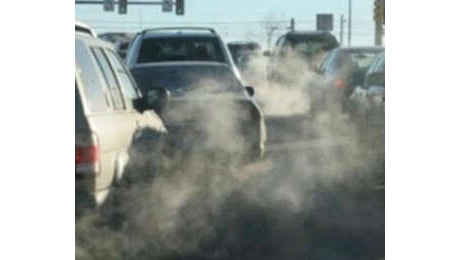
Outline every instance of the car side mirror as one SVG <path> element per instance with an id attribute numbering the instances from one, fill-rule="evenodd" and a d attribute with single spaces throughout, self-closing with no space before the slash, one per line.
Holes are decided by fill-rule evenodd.
<path id="1" fill-rule="evenodd" d="M 148 107 L 152 108 L 154 110 L 159 114 L 161 114 L 168 103 L 170 98 L 170 92 L 167 90 L 163 88 L 159 87 L 155 87 L 150 89 L 149 89 L 146 96 L 147 102 Z"/>
<path id="2" fill-rule="evenodd" d="M 368 86 L 379 86 L 384 87 L 385 85 L 385 73 L 383 72 L 374 72 L 370 74 L 369 73 L 366 84 Z"/>
<path id="3" fill-rule="evenodd" d="M 135 101 L 135 106 L 139 111 L 143 112 L 147 110 L 152 110 L 152 109 L 159 114 L 161 114 L 168 103 L 169 101 L 170 95 L 169 91 L 163 88 L 159 87 L 154 87 L 147 90 L 146 95 L 145 95 L 140 99 Z"/>
<path id="4" fill-rule="evenodd" d="M 246 86 L 245 89 L 249 96 L 252 97 L 255 95 L 255 91 L 253 87 L 251 86 Z"/>
<path id="5" fill-rule="evenodd" d="M 263 56 L 268 57 L 272 56 L 271 55 L 271 52 L 268 50 L 267 50 L 263 52 Z"/>

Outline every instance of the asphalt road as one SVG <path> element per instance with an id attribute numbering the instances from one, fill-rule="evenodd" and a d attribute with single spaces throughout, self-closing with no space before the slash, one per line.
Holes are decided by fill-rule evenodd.
<path id="1" fill-rule="evenodd" d="M 242 167 L 234 168 L 224 167 L 217 162 L 201 161 L 182 162 L 171 171 L 158 177 L 152 183 L 129 189 L 123 200 L 125 212 L 123 225 L 112 226 L 111 219 L 99 214 L 90 214 L 76 221 L 76 259 L 383 259 L 385 250 L 384 147 L 362 142 L 356 129 L 345 119 L 304 120 L 297 118 L 267 118 L 269 134 L 278 137 L 269 139 L 266 159 Z"/>

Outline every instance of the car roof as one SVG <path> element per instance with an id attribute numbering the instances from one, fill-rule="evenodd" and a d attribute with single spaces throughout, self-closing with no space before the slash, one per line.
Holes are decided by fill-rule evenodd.
<path id="1" fill-rule="evenodd" d="M 151 67 L 191 67 L 196 66 L 205 67 L 203 66 L 210 67 L 223 67 L 227 68 L 231 70 L 231 68 L 228 64 L 220 62 L 204 61 L 173 61 L 169 62 L 161 62 L 143 63 L 137 64 L 132 68 Z"/>
<path id="2" fill-rule="evenodd" d="M 218 37 L 217 33 L 213 28 L 203 27 L 162 27 L 158 28 L 154 28 L 148 29 L 143 30 L 140 34 L 145 38 L 149 38 L 179 37 Z"/>
<path id="3" fill-rule="evenodd" d="M 233 42 L 229 42 L 226 44 L 231 45 L 260 45 L 256 42 L 252 41 L 231 41 Z"/>
<path id="4" fill-rule="evenodd" d="M 94 29 L 93 29 L 87 24 L 81 21 L 77 20 L 75 20 L 75 32 L 88 34 L 89 35 L 95 38 L 97 38 L 97 35 Z"/>
<path id="5" fill-rule="evenodd" d="M 181 32 L 175 33 L 167 33 L 159 32 L 157 33 L 148 33 L 144 34 L 143 38 L 146 39 L 165 38 L 177 38 L 184 37 L 182 38 L 195 37 L 199 37 L 216 38 L 217 36 L 212 34 L 200 33 L 179 33 Z"/>
<path id="6" fill-rule="evenodd" d="M 376 52 L 384 51 L 385 49 L 384 47 L 376 46 L 354 46 L 352 47 L 339 47 L 334 50 L 337 51 L 346 51 L 344 52 L 351 51 L 349 52 L 358 51 L 378 51 Z"/>
<path id="7" fill-rule="evenodd" d="M 310 35 L 323 35 L 327 34 L 328 35 L 333 35 L 330 32 L 326 31 L 290 31 L 285 34 L 287 37 L 287 35 L 292 36 Z"/>
<path id="8" fill-rule="evenodd" d="M 102 46 L 100 47 L 108 48 L 114 50 L 114 46 L 110 43 L 106 41 L 92 36 L 87 33 L 84 33 L 76 32 L 75 37 L 76 41 L 81 41 L 86 43 L 84 44 L 90 43 L 93 45 Z"/>
<path id="9" fill-rule="evenodd" d="M 99 37 L 130 37 L 134 36 L 134 33 L 124 32 L 107 32 L 99 34 Z"/>

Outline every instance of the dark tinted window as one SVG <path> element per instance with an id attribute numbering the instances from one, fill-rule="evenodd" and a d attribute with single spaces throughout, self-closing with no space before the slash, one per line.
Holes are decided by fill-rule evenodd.
<path id="1" fill-rule="evenodd" d="M 331 61 L 332 61 L 334 56 L 335 56 L 335 52 L 333 51 L 332 51 L 325 56 L 321 62 L 321 63 L 318 68 L 320 72 L 325 72 L 330 65 Z"/>
<path id="2" fill-rule="evenodd" d="M 115 109 L 124 109 L 124 106 L 122 96 L 117 82 L 113 71 L 110 65 L 101 48 L 93 48 L 92 50 L 97 60 L 101 70 L 103 73 L 105 79 L 110 91 Z"/>
<path id="3" fill-rule="evenodd" d="M 351 69 L 352 71 L 359 70 L 368 70 L 374 60 L 379 53 L 379 51 L 373 50 L 353 50 L 355 51 L 339 52 L 334 56 L 334 60 L 331 63 L 329 69 L 334 71 L 338 71 L 342 69 Z"/>
<path id="4" fill-rule="evenodd" d="M 385 71 L 385 60 L 383 56 L 382 58 L 378 64 L 377 67 L 377 71 Z"/>
<path id="5" fill-rule="evenodd" d="M 124 42 L 120 44 L 119 43 L 118 49 L 121 50 L 127 50 L 128 46 L 129 46 L 129 42 Z"/>
<path id="6" fill-rule="evenodd" d="M 384 71 L 385 62 L 384 57 L 384 53 L 382 53 L 378 55 L 370 67 L 368 71 L 368 73 L 371 73 L 377 71 Z"/>
<path id="7" fill-rule="evenodd" d="M 137 92 L 135 88 L 132 80 L 126 69 L 121 62 L 117 56 L 113 51 L 109 50 L 107 50 L 107 55 L 111 62 L 119 78 L 122 90 L 123 90 L 125 96 L 130 99 L 133 100 L 138 98 Z"/>
<path id="8" fill-rule="evenodd" d="M 96 64 L 92 58 L 90 53 L 84 44 L 80 41 L 76 40 L 75 45 L 75 57 L 77 69 L 77 72 L 79 75 L 85 88 L 85 94 L 90 111 L 98 111 L 105 110 L 109 108 L 103 87 L 101 84 L 101 76 L 98 72 Z"/>
<path id="9" fill-rule="evenodd" d="M 231 44 L 228 44 L 228 47 L 232 56 L 233 60 L 236 61 L 242 62 L 243 60 L 248 59 L 251 55 L 255 55 L 259 54 L 261 48 L 260 47 L 257 43 L 245 43 L 237 44 L 239 43 L 235 43 Z"/>
<path id="10" fill-rule="evenodd" d="M 138 63 L 156 62 L 179 61 L 210 61 L 223 62 L 225 61 L 217 38 L 213 37 L 170 37 L 166 38 L 144 39 L 142 42 L 138 59 Z"/>
<path id="11" fill-rule="evenodd" d="M 338 43 L 336 39 L 331 35 L 323 34 L 325 35 L 291 35 L 285 39 L 287 39 L 283 47 L 288 47 L 288 46 L 292 48 L 296 51 L 307 54 L 314 53 L 321 51 L 328 51 L 336 47 L 338 47 Z"/>

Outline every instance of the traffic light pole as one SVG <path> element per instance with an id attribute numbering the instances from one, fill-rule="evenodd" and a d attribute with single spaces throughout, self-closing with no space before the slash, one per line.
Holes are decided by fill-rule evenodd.
<path id="1" fill-rule="evenodd" d="M 382 46 L 383 29 L 382 24 L 379 22 L 375 22 L 375 45 L 378 46 Z"/>
<path id="2" fill-rule="evenodd" d="M 343 15 L 342 13 L 340 20 L 340 44 L 343 45 L 343 36 L 344 26 L 345 20 Z"/>
<path id="3" fill-rule="evenodd" d="M 295 20 L 296 19 L 292 18 L 291 17 L 289 30 L 292 32 L 296 31 L 295 30 Z"/>
<path id="4" fill-rule="evenodd" d="M 127 14 L 127 5 L 163 5 L 163 12 L 171 12 L 171 5 L 175 5 L 176 9 L 176 15 L 185 15 L 184 5 L 185 6 L 184 0 L 177 0 L 174 2 L 171 0 L 165 1 L 167 0 L 159 1 L 134 1 L 130 0 L 128 3 L 128 0 L 118 1 L 111 0 L 107 2 L 109 2 L 110 6 L 107 11 L 113 11 L 113 5 L 118 5 L 119 9 L 119 14 Z M 99 1 L 93 0 L 75 0 L 75 4 L 91 4 L 102 5 L 107 4 L 106 1 L 100 0 Z M 165 4 L 169 4 L 169 9 L 165 11 Z M 104 5 L 104 9 L 106 8 Z"/>
<path id="5" fill-rule="evenodd" d="M 385 14 L 385 1 L 383 0 L 374 0 L 374 12 L 375 32 L 375 45 L 378 46 L 382 46 L 383 30 L 383 25 L 385 22 L 384 18 Z"/>
<path id="6" fill-rule="evenodd" d="M 352 27 L 352 0 L 349 0 L 348 5 L 348 46 L 351 46 Z"/>

